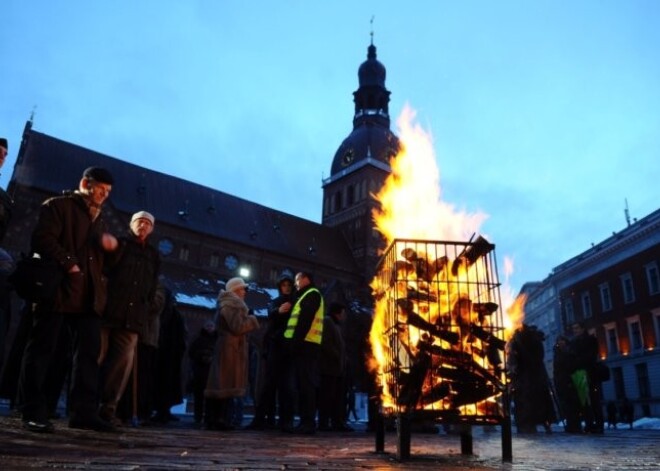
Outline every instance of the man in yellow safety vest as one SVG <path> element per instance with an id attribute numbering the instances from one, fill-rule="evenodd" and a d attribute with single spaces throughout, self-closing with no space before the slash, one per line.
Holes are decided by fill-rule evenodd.
<path id="1" fill-rule="evenodd" d="M 314 434 L 316 430 L 316 396 L 320 378 L 318 363 L 323 332 L 324 300 L 319 290 L 314 285 L 311 273 L 301 271 L 295 275 L 296 297 L 284 334 L 286 349 L 291 358 L 286 363 L 289 367 L 289 390 L 286 395 L 288 401 L 292 402 L 297 392 L 298 408 L 300 423 L 295 427 L 291 424 L 284 424 L 283 430 L 290 433 L 307 434 Z"/>

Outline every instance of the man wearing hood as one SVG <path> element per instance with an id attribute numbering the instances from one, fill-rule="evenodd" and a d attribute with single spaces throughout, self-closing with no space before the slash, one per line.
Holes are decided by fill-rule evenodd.
<path id="1" fill-rule="evenodd" d="M 284 334 L 293 304 L 293 292 L 294 280 L 289 274 L 283 273 L 278 280 L 278 286 L 279 296 L 271 301 L 268 311 L 268 326 L 263 339 L 261 366 L 261 375 L 262 383 L 258 389 L 254 420 L 247 428 L 256 429 L 262 429 L 268 426 L 274 427 L 275 410 L 279 413 L 280 427 L 293 423 L 293 412 L 291 404 L 286 404 L 282 399 L 286 375 L 286 368 L 284 346 Z"/>
<path id="2" fill-rule="evenodd" d="M 160 261 L 158 251 L 146 241 L 153 231 L 155 220 L 153 215 L 145 211 L 139 211 L 131 217 L 129 235 L 119 239 L 119 247 L 112 258 L 108 271 L 108 301 L 103 320 L 101 332 L 101 351 L 99 357 L 101 368 L 101 402 L 99 414 L 103 419 L 117 425 L 121 424 L 116 415 L 117 405 L 124 391 L 134 364 L 134 355 L 139 337 L 143 335 L 157 290 Z"/>

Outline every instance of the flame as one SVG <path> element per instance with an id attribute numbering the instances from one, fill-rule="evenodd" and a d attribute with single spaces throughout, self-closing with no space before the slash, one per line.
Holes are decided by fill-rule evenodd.
<path id="1" fill-rule="evenodd" d="M 375 197 L 381 206 L 373 211 L 376 228 L 385 238 L 387 248 L 394 243 L 397 256 L 404 254 L 406 249 L 397 247 L 399 239 L 438 241 L 471 241 L 488 216 L 481 212 L 470 213 L 459 210 L 441 199 L 440 175 L 434 150 L 432 137 L 415 122 L 416 112 L 406 105 L 397 121 L 401 150 L 390 162 L 392 171 Z M 415 253 L 415 257 L 429 265 L 443 258 L 455 263 L 455 269 L 439 271 L 426 279 L 414 273 L 401 282 L 382 281 L 377 274 L 371 284 L 375 297 L 375 313 L 370 334 L 373 358 L 368 365 L 380 379 L 382 407 L 386 410 L 396 408 L 393 386 L 383 379 L 387 376 L 384 367 L 395 349 L 398 356 L 395 363 L 410 364 L 410 358 L 420 356 L 419 344 L 424 335 L 423 329 L 412 327 L 409 320 L 406 330 L 392 333 L 396 328 L 386 316 L 394 301 L 405 298 L 409 288 L 425 290 L 433 283 L 442 285 L 442 296 L 437 296 L 437 302 L 425 303 L 414 302 L 410 312 L 422 314 L 431 324 L 438 325 L 449 319 L 456 334 L 474 324 L 477 316 L 472 306 L 492 300 L 492 293 L 484 293 L 473 287 L 486 282 L 483 278 L 489 274 L 480 273 L 472 266 L 460 264 L 460 255 L 445 253 Z M 442 349 L 464 352 L 482 362 L 489 343 L 465 334 L 458 346 L 436 338 L 432 346 Z M 395 341 L 406 347 L 393 349 L 387 342 L 386 334 L 399 337 Z M 462 413 L 475 414 L 479 405 L 467 404 Z M 406 261 L 398 259 L 394 270 L 406 269 Z M 479 315 L 479 325 L 488 328 L 490 320 Z M 434 358 L 434 367 L 452 367 Z M 495 404 L 494 398 L 490 397 L 481 404 Z M 401 318 L 410 314 L 399 312 L 395 316 Z M 440 384 L 425 384 L 426 390 Z M 509 260 L 504 263 L 512 270 L 513 264 Z M 494 378 L 501 376 L 498 366 Z"/>
<path id="2" fill-rule="evenodd" d="M 468 240 L 472 234 L 477 233 L 487 215 L 481 212 L 473 213 L 458 211 L 451 205 L 441 200 L 440 172 L 438 168 L 431 135 L 423 130 L 419 124 L 413 123 L 417 113 L 406 104 L 397 122 L 402 149 L 390 162 L 392 172 L 381 189 L 375 196 L 382 206 L 372 212 L 377 228 L 386 239 L 388 246 L 395 238 L 441 240 Z"/>
<path id="3" fill-rule="evenodd" d="M 506 310 L 505 322 L 506 340 L 510 339 L 516 329 L 522 326 L 525 315 L 524 308 L 528 295 L 520 294 Z"/>

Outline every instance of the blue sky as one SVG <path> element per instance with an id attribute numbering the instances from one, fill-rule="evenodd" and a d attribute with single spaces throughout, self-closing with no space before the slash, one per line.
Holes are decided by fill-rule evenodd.
<path id="1" fill-rule="evenodd" d="M 366 58 L 371 16 L 379 60 L 386 66 L 392 127 L 407 102 L 416 111 L 418 121 L 433 137 L 441 178 L 443 199 L 462 210 L 489 214 L 482 230 L 497 246 L 498 261 L 511 256 L 515 270 L 510 282 L 515 291 L 526 281 L 543 279 L 554 267 L 625 227 L 624 202 L 627 197 L 631 217 L 641 218 L 659 208 L 660 137 L 660 2 L 652 0 L 504 1 L 331 1 L 133 0 L 97 1 L 5 0 L 0 38 L 0 134 L 10 139 L 10 151 L 0 182 L 5 187 L 11 174 L 23 126 L 34 109 L 34 129 L 114 157 L 170 174 L 320 223 L 323 178 L 328 177 L 335 150 L 352 129 L 352 92 L 358 88 L 357 69 Z"/>

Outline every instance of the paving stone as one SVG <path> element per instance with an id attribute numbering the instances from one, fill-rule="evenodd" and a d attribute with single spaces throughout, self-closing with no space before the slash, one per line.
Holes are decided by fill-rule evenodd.
<path id="1" fill-rule="evenodd" d="M 513 435 L 513 463 L 503 463 L 501 459 L 501 436 L 497 430 L 474 427 L 474 455 L 460 455 L 460 436 L 452 434 L 413 434 L 411 438 L 411 458 L 403 463 L 396 460 L 396 433 L 388 432 L 385 437 L 385 453 L 375 453 L 375 435 L 365 432 L 363 424 L 358 431 L 350 433 L 318 433 L 312 436 L 285 435 L 277 431 L 254 431 L 240 430 L 227 432 L 207 431 L 196 428 L 188 416 L 171 426 L 151 427 L 122 427 L 120 434 L 106 434 L 67 428 L 65 419 L 55 420 L 56 431 L 52 434 L 34 434 L 23 429 L 19 417 L 0 416 L 0 470 L 42 469 L 143 470 L 275 470 L 285 471 L 306 470 L 395 470 L 402 469 L 485 470 L 500 469 L 520 471 L 543 470 L 598 470 L 609 471 L 660 470 L 660 430 L 607 430 L 604 435 L 568 435 L 563 433 L 524 435 Z"/>

